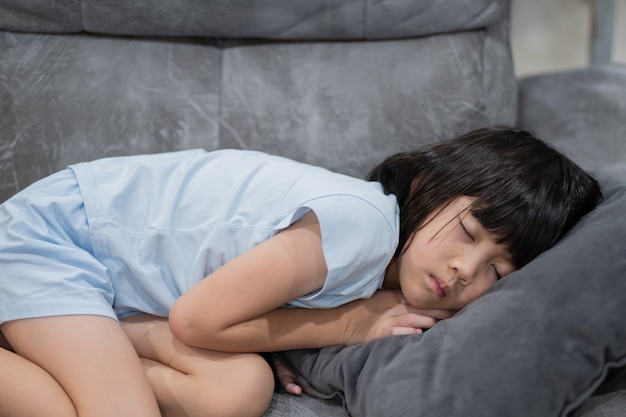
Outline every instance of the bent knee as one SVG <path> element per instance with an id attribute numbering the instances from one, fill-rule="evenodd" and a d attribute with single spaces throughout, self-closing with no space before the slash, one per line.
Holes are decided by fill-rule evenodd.
<path id="1" fill-rule="evenodd" d="M 214 384 L 211 394 L 202 396 L 204 400 L 199 403 L 200 408 L 198 416 L 206 417 L 210 416 L 231 417 L 261 417 L 268 407 L 274 391 L 274 379 L 272 371 L 269 365 L 260 355 L 238 355 L 220 375 L 215 375 Z"/>

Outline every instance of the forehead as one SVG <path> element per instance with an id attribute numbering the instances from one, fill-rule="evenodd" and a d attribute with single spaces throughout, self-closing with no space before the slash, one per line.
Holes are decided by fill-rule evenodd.
<path id="1" fill-rule="evenodd" d="M 463 196 L 459 196 L 445 202 L 431 212 L 426 218 L 422 225 L 424 227 L 434 220 L 439 220 L 445 217 L 447 221 L 451 221 L 451 220 L 465 212 L 469 212 L 469 211 L 476 199 L 475 197 Z"/>

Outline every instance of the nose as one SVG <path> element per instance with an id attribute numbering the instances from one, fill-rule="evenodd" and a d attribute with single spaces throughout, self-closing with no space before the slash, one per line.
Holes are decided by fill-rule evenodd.
<path id="1" fill-rule="evenodd" d="M 450 263 L 451 274 L 457 281 L 466 286 L 471 284 L 474 280 L 476 276 L 477 272 L 479 268 L 479 261 L 469 256 L 460 256 L 451 260 Z"/>

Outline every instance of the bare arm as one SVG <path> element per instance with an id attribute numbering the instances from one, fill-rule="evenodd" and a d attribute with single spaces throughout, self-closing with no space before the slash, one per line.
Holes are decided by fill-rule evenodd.
<path id="1" fill-rule="evenodd" d="M 184 294 L 174 305 L 170 313 L 170 326 L 174 335 L 188 345 L 215 350 L 234 352 L 249 352 L 272 351 L 358 343 L 377 337 L 402 333 L 417 333 L 420 328 L 433 326 L 435 319 L 417 314 L 417 310 L 403 304 L 399 292 L 383 292 L 369 300 L 360 300 L 335 309 L 286 309 L 278 307 L 296 298 L 322 288 L 327 274 L 327 269 L 322 250 L 319 224 L 314 213 L 309 212 L 299 221 L 284 231 L 223 266 Z"/>

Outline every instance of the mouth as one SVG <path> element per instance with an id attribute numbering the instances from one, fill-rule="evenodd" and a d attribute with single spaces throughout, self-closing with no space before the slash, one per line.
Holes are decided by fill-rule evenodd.
<path id="1" fill-rule="evenodd" d="M 445 298 L 447 295 L 447 290 L 448 286 L 444 283 L 440 281 L 435 277 L 431 275 L 432 276 L 429 276 L 430 283 L 432 288 L 438 297 L 441 299 Z"/>

